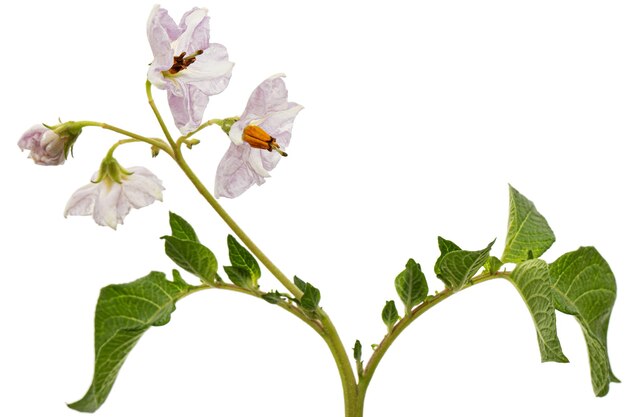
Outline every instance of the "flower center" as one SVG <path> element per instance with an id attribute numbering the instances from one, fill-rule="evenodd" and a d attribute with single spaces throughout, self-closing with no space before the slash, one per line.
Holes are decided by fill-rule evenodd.
<path id="1" fill-rule="evenodd" d="M 244 130 L 242 139 L 252 147 L 269 151 L 275 150 L 282 156 L 286 157 L 288 154 L 281 150 L 279 145 L 277 144 L 276 139 L 272 137 L 260 127 L 256 125 L 248 125 Z"/>
<path id="2" fill-rule="evenodd" d="M 182 52 L 179 56 L 174 56 L 173 60 L 173 64 L 171 68 L 167 71 L 170 75 L 174 75 L 185 69 L 195 62 L 197 56 L 202 54 L 204 50 L 197 50 L 196 52 L 186 57 L 186 52 Z"/>

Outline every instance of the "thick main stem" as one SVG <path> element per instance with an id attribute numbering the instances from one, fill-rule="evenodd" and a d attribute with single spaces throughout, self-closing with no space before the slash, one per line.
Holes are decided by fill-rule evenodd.
<path id="1" fill-rule="evenodd" d="M 200 193 L 237 236 L 273 275 L 298 299 L 302 297 L 302 291 L 296 286 L 287 277 L 257 246 L 222 207 L 193 172 L 184 159 L 180 151 L 180 147 L 174 148 L 175 159 L 181 168 Z M 348 355 L 332 322 L 322 309 L 318 309 L 319 319 L 323 327 L 322 332 L 318 332 L 322 337 L 331 351 L 340 375 L 344 397 L 345 417 L 357 417 L 357 384 Z"/>

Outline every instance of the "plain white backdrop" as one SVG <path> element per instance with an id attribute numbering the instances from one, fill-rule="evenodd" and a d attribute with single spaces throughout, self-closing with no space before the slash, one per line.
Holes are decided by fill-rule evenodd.
<path id="1" fill-rule="evenodd" d="M 543 258 L 549 261 L 582 245 L 595 245 L 612 266 L 620 288 L 609 331 L 609 350 L 615 374 L 626 379 L 625 231 L 624 152 L 626 101 L 626 5 L 620 1 L 249 1 L 215 0 L 199 3 L 184 1 L 162 3 L 176 20 L 193 5 L 210 8 L 212 41 L 224 44 L 236 64 L 228 90 L 210 100 L 206 118 L 240 115 L 251 90 L 270 74 L 286 72 L 291 99 L 305 106 L 295 123 L 288 159 L 282 160 L 266 184 L 222 204 L 285 273 L 313 282 L 322 292 L 322 302 L 349 347 L 359 337 L 366 356 L 386 332 L 379 315 L 386 300 L 396 298 L 392 280 L 411 256 L 423 265 L 432 291 L 443 288 L 432 272 L 439 234 L 472 251 L 497 238 L 493 254 L 501 254 L 506 230 L 509 182 L 534 202 L 552 226 L 558 240 Z M 224 266 L 227 229 L 164 154 L 152 160 L 146 146 L 128 145 L 115 153 L 122 165 L 145 165 L 164 181 L 165 201 L 131 213 L 117 232 L 96 225 L 90 218 L 62 218 L 64 204 L 75 189 L 87 182 L 116 136 L 96 128 L 86 129 L 74 148 L 74 158 L 61 167 L 37 167 L 15 145 L 23 131 L 35 123 L 85 119 L 102 121 L 150 136 L 160 135 L 144 96 L 145 73 L 152 58 L 144 31 L 152 1 L 110 1 L 106 2 L 24 1 L 5 6 L 1 19 L 2 57 L 2 242 L 3 273 L 0 309 L 0 416 L 77 416 L 64 404 L 81 398 L 91 381 L 93 354 L 93 312 L 100 287 L 137 279 L 152 270 L 170 271 L 174 265 L 164 254 L 160 237 L 168 232 L 167 214 L 170 209 L 187 218 Z M 278 308 L 240 295 L 206 291 L 183 300 L 167 326 L 149 330 L 128 359 L 98 416 L 342 416 L 341 385 L 330 354 L 314 332 Z M 532 321 L 517 291 L 505 281 L 494 281 L 456 295 L 415 322 L 390 349 L 371 384 L 366 403 L 366 416 L 479 414 L 483 416 L 578 415 L 619 416 L 626 408 L 624 384 L 612 384 L 607 398 L 594 398 L 581 330 L 571 316 L 558 315 L 559 337 L 571 364 L 541 364 Z M 187 155 L 190 163 L 212 189 L 214 170 L 229 142 L 219 129 L 208 128 L 199 137 L 203 142 Z M 267 271 L 260 282 L 264 289 L 279 288 Z M 154 91 L 164 116 L 171 120 L 162 92 Z"/>

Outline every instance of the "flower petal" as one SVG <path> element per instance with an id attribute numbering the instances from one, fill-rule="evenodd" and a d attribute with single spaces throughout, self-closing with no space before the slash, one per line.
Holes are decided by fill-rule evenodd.
<path id="1" fill-rule="evenodd" d="M 75 191 L 66 205 L 64 212 L 64 216 L 73 215 L 92 215 L 95 203 L 95 202 L 100 192 L 99 188 L 99 184 L 93 183 L 89 183 Z"/>
<path id="2" fill-rule="evenodd" d="M 96 199 L 93 211 L 93 217 L 96 223 L 103 226 L 108 226 L 115 230 L 119 222 L 121 225 L 123 219 L 131 208 L 122 192 L 122 188 L 121 184 L 113 183 L 109 186 L 103 181 L 98 184 L 98 195 Z"/>
<path id="3" fill-rule="evenodd" d="M 195 62 L 187 68 L 179 73 L 175 78 L 178 83 L 190 83 L 207 95 L 215 95 L 220 93 L 228 86 L 234 64 L 228 60 L 228 54 L 226 49 L 223 45 L 214 43 L 209 45 L 203 54 L 198 56 Z"/>
<path id="4" fill-rule="evenodd" d="M 222 197 L 233 198 L 240 195 L 249 188 L 254 183 L 260 185 L 264 183 L 265 179 L 254 171 L 248 162 L 250 152 L 254 150 L 246 145 L 238 146 L 232 143 L 219 164 L 217 169 L 215 183 L 215 193 L 216 197 Z"/>
<path id="5" fill-rule="evenodd" d="M 210 97 L 206 95 L 193 85 L 187 85 L 181 84 L 183 90 L 183 94 L 179 96 L 168 90 L 168 102 L 176 125 L 183 135 L 187 134 L 195 129 L 202 123 L 203 116 Z"/>
<path id="6" fill-rule="evenodd" d="M 22 151 L 25 150 L 32 150 L 41 145 L 40 144 L 41 138 L 45 132 L 49 129 L 41 124 L 36 124 L 27 130 L 21 137 L 18 142 L 18 145 Z"/>
<path id="7" fill-rule="evenodd" d="M 134 167 L 127 170 L 132 173 L 123 184 L 123 190 L 126 197 L 131 206 L 136 209 L 144 207 L 151 204 L 156 200 L 162 201 L 162 191 L 164 188 L 160 180 L 148 170 L 142 167 Z"/>
<path id="8" fill-rule="evenodd" d="M 190 54 L 200 50 L 206 50 L 209 46 L 209 17 L 207 16 L 208 10 L 205 8 L 195 8 L 185 13 L 181 19 L 179 26 L 181 33 L 173 43 L 173 47 L 175 51 L 175 56 L 183 52 Z"/>
<path id="9" fill-rule="evenodd" d="M 246 107 L 241 117 L 242 121 L 248 119 L 248 122 L 253 119 L 259 118 L 273 112 L 282 111 L 287 109 L 287 100 L 288 92 L 283 78 L 285 74 L 276 74 L 263 81 L 252 93 L 249 99 Z"/>

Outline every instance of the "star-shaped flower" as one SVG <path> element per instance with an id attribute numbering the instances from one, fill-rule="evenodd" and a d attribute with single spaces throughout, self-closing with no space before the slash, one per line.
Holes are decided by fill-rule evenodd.
<path id="1" fill-rule="evenodd" d="M 215 193 L 217 197 L 222 196 L 232 198 L 239 196 L 253 184 L 262 185 L 269 176 L 269 172 L 275 167 L 282 156 L 286 156 L 284 149 L 289 145 L 293 123 L 296 116 L 303 107 L 295 102 L 288 102 L 288 95 L 285 83 L 283 79 L 284 74 L 277 74 L 265 80 L 254 90 L 240 119 L 231 126 L 229 134 L 232 143 L 218 166 L 215 183 Z"/>
<path id="2" fill-rule="evenodd" d="M 148 80 L 158 88 L 167 90 L 169 105 L 177 127 L 185 135 L 200 125 L 210 96 L 222 92 L 228 85 L 234 63 L 228 61 L 228 54 L 226 48 L 219 44 L 209 42 L 209 19 L 206 9 L 194 8 L 183 15 L 179 25 L 175 23 L 166 10 L 157 5 L 153 9 L 148 21 L 147 34 L 154 57 L 148 72 Z"/>

